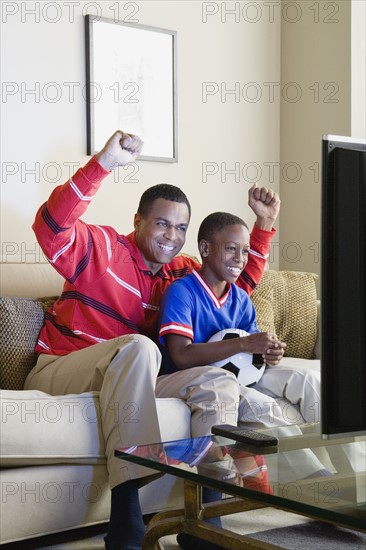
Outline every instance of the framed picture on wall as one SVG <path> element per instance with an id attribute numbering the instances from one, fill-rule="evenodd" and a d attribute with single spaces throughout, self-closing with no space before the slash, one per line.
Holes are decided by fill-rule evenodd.
<path id="1" fill-rule="evenodd" d="M 114 131 L 119 130 L 139 135 L 144 142 L 143 154 L 138 159 L 168 162 L 177 162 L 176 44 L 177 38 L 175 31 L 151 27 L 138 24 L 116 22 L 112 19 L 98 18 L 86 14 L 85 21 L 86 55 L 87 150 L 87 154 L 92 155 L 99 151 Z"/>

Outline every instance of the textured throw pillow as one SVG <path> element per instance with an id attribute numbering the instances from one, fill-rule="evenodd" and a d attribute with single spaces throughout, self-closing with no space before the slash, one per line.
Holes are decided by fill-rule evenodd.
<path id="1" fill-rule="evenodd" d="M 266 286 L 260 287 L 258 286 L 257 290 L 252 294 L 251 298 L 256 310 L 257 324 L 260 331 L 265 332 L 275 332 L 274 314 L 273 307 L 273 289 L 265 287 Z"/>
<path id="2" fill-rule="evenodd" d="M 284 356 L 296 357 L 308 359 L 314 358 L 314 351 L 317 335 L 317 301 L 315 280 L 319 277 L 314 273 L 269 270 L 264 272 L 262 280 L 252 295 L 252 299 L 255 306 L 258 299 L 257 294 L 263 301 L 264 291 L 270 289 L 274 292 L 272 303 L 275 331 L 279 339 L 287 344 Z"/>
<path id="3" fill-rule="evenodd" d="M 11 297 L 0 297 L 0 323 L 1 327 L 0 344 L 0 389 L 19 390 L 23 389 L 25 380 L 29 372 L 35 364 L 36 360 L 34 349 L 38 336 L 44 320 L 44 314 L 47 308 L 51 306 L 55 300 L 55 297 L 51 297 L 38 299 Z"/>

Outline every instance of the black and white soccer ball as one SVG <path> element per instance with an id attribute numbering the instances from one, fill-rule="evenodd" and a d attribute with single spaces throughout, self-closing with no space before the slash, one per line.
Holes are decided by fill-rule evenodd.
<path id="1" fill-rule="evenodd" d="M 265 369 L 265 364 L 260 354 L 250 354 L 242 352 L 222 360 L 212 363 L 213 366 L 217 366 L 233 372 L 241 385 L 246 386 L 256 383 L 260 379 L 263 374 Z M 211 336 L 208 342 L 214 342 L 237 337 L 247 336 L 250 334 L 241 329 L 231 328 L 229 329 L 224 329 Z"/>

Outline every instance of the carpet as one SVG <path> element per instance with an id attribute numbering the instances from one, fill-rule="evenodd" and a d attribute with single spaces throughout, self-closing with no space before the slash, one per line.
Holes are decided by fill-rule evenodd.
<path id="1" fill-rule="evenodd" d="M 247 535 L 259 541 L 275 544 L 289 550 L 344 550 L 366 550 L 366 534 L 340 528 L 297 515 L 272 508 L 264 508 L 259 510 L 244 512 L 223 517 L 222 522 L 224 527 L 238 533 Z M 22 542 L 1 546 L 1 550 L 105 550 L 103 538 L 105 534 L 103 526 L 97 526 L 93 528 L 79 530 Z M 165 550 L 180 550 L 174 534 L 161 540 Z"/>
<path id="2" fill-rule="evenodd" d="M 305 524 L 292 526 L 285 528 L 274 529 L 263 532 L 251 534 L 254 539 L 278 545 L 285 549 L 292 550 L 307 550 L 311 549 L 324 550 L 349 550 L 366 549 L 366 534 L 356 532 L 330 525 L 321 522 L 313 521 Z"/>

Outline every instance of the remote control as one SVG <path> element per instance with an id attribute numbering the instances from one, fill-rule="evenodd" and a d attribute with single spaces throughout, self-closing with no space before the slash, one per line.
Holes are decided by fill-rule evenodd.
<path id="1" fill-rule="evenodd" d="M 263 433 L 244 429 L 239 427 L 226 424 L 221 425 L 216 425 L 211 428 L 212 433 L 216 435 L 220 435 L 225 437 L 231 439 L 254 446 L 259 447 L 274 446 L 278 445 L 278 440 L 276 437 Z"/>

